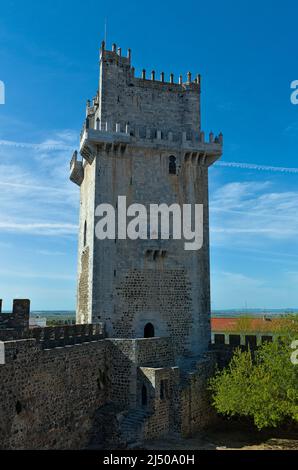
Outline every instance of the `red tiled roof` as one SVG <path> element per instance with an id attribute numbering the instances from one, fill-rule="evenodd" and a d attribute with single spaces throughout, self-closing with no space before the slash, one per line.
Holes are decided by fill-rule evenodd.
<path id="1" fill-rule="evenodd" d="M 270 321 L 260 318 L 242 319 L 241 317 L 235 318 L 223 317 L 225 318 L 211 318 L 211 327 L 213 331 L 232 331 L 239 326 L 239 320 L 247 321 L 249 325 L 249 331 L 255 331 L 267 329 L 269 330 L 273 327 L 276 322 L 274 319 Z"/>

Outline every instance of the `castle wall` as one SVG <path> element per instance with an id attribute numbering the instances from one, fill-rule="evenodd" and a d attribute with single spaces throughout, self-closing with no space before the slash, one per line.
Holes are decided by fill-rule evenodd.
<path id="1" fill-rule="evenodd" d="M 216 357 L 216 353 L 209 353 L 206 357 L 197 361 L 192 370 L 187 373 L 181 368 L 175 367 L 152 368 L 146 367 L 140 367 L 138 375 L 138 396 L 141 397 L 141 389 L 144 384 L 146 386 L 148 395 L 148 408 L 152 414 L 145 420 L 141 437 L 144 439 L 157 439 L 170 433 L 177 432 L 183 436 L 188 437 L 199 431 L 203 430 L 216 420 L 216 414 L 211 406 L 209 393 L 207 389 L 207 385 L 208 380 L 215 370 Z"/>
<path id="2" fill-rule="evenodd" d="M 142 435 L 143 439 L 152 439 L 161 437 L 170 433 L 174 430 L 176 416 L 174 404 L 179 396 L 179 388 L 180 372 L 178 367 L 168 368 L 145 368 L 141 367 L 139 375 L 139 395 L 141 395 L 141 385 L 146 384 L 149 396 L 149 407 L 152 411 L 153 414 L 145 421 Z"/>
<path id="3" fill-rule="evenodd" d="M 135 361 L 138 366 L 155 367 L 169 367 L 175 365 L 175 359 L 173 353 L 173 344 L 171 338 L 161 337 L 159 338 L 151 338 L 141 339 L 135 340 Z"/>
<path id="4" fill-rule="evenodd" d="M 39 343 L 41 348 L 44 349 L 76 344 L 102 339 L 105 337 L 103 324 L 84 324 L 82 325 L 78 324 L 76 325 L 67 325 L 50 327 L 23 329 L 14 329 L 8 328 L 4 329 L 0 329 L 0 341 L 8 341 L 32 338 L 36 339 Z"/>
<path id="5" fill-rule="evenodd" d="M 196 370 L 189 375 L 187 381 L 187 385 L 181 391 L 179 411 L 180 415 L 180 431 L 183 437 L 188 437 L 205 428 L 216 420 L 216 414 L 211 406 L 210 395 L 207 389 L 208 385 L 208 381 L 215 371 L 216 355 L 214 354 L 199 361 L 196 366 Z"/>
<path id="6" fill-rule="evenodd" d="M 95 411 L 109 400 L 108 376 L 106 369 L 108 362 L 106 355 L 106 342 L 103 340 L 59 348 L 41 350 L 35 339 L 22 340 L 0 343 L 0 449 L 65 449 L 84 448 L 88 443 L 90 430 L 92 426 Z"/>
<path id="7" fill-rule="evenodd" d="M 92 337 L 76 336 L 73 340 L 85 341 L 62 347 L 57 346 L 58 335 L 49 339 L 47 334 L 42 333 L 38 339 L 31 338 L 14 341 L 0 342 L 0 449 L 76 449 L 88 447 L 93 445 L 97 447 L 125 445 L 126 434 L 121 431 L 121 415 L 142 410 L 146 413 L 141 427 L 134 431 L 137 439 L 155 439 L 174 431 L 189 435 L 207 425 L 212 417 L 212 413 L 206 392 L 206 382 L 213 370 L 213 358 L 207 358 L 191 365 L 192 371 L 190 375 L 182 368 L 176 367 L 170 338 L 126 339 L 114 339 L 92 340 Z M 147 401 L 144 405 L 142 389 L 145 384 L 147 393 Z M 76 326 L 83 332 L 81 324 Z M 100 325 L 90 325 L 93 329 Z"/>
<path id="8" fill-rule="evenodd" d="M 2 313 L 2 300 L 0 300 L 0 332 L 5 329 L 11 329 L 19 331 L 22 330 L 27 329 L 29 326 L 30 301 L 26 299 L 15 299 L 13 302 L 13 306 L 12 313 Z"/>
<path id="9" fill-rule="evenodd" d="M 140 392 L 138 388 L 138 368 L 143 366 L 168 367 L 174 365 L 174 359 L 171 341 L 167 338 L 150 338 L 146 339 L 110 339 L 106 340 L 108 344 L 109 358 L 109 370 L 112 371 L 110 378 L 111 400 L 118 404 L 121 408 L 135 408 L 140 406 Z"/>

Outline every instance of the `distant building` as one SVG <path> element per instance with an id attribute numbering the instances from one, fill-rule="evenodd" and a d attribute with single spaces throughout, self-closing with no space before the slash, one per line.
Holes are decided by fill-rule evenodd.
<path id="1" fill-rule="evenodd" d="M 47 326 L 47 320 L 46 318 L 36 317 L 30 317 L 29 320 L 29 327 L 31 328 L 35 327 L 39 327 L 43 328 Z"/>
<path id="2" fill-rule="evenodd" d="M 211 331 L 212 343 L 217 344 L 224 344 L 234 346 L 245 346 L 249 345 L 255 347 L 267 341 L 271 341 L 277 334 L 276 329 L 280 321 L 279 319 L 274 319 L 267 317 L 255 318 L 244 317 L 238 316 L 240 317 L 223 317 L 219 318 L 213 317 L 211 320 Z"/>

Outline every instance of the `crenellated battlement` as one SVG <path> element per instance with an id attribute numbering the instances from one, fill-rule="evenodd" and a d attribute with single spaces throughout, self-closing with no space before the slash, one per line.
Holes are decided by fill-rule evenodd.
<path id="1" fill-rule="evenodd" d="M 26 299 L 17 299 L 13 300 L 13 307 L 11 313 L 2 313 L 2 301 L 0 298 L 0 335 L 2 330 L 17 329 L 15 330 L 25 329 L 29 328 L 30 304 L 30 300 Z"/>
<path id="2" fill-rule="evenodd" d="M 37 342 L 41 344 L 42 349 L 47 349 L 85 343 L 93 341 L 97 341 L 105 338 L 104 328 L 102 322 L 97 324 L 82 324 L 58 326 L 32 329 L 30 333 L 31 337 L 35 338 Z"/>
<path id="3" fill-rule="evenodd" d="M 199 74 L 193 76 L 191 72 L 187 72 L 184 78 L 181 74 L 176 81 L 173 73 L 169 73 L 168 79 L 163 71 L 159 74 L 154 70 L 147 74 L 146 69 L 142 70 L 140 77 L 137 77 L 131 62 L 131 50 L 129 49 L 126 56 L 122 56 L 122 50 L 113 43 L 112 50 L 107 50 L 103 41 L 100 51 L 100 73 L 99 88 L 93 99 L 87 101 L 86 110 L 86 120 L 82 134 L 86 128 L 108 132 L 125 133 L 141 139 L 144 126 L 150 129 L 144 131 L 150 134 L 150 138 L 158 137 L 158 133 L 165 135 L 173 134 L 173 141 L 178 141 L 184 132 L 192 138 L 192 134 L 200 133 L 200 102 L 201 78 Z"/>
<path id="4" fill-rule="evenodd" d="M 67 345 L 80 344 L 85 342 L 96 341 L 105 337 L 104 328 L 103 323 L 91 324 L 85 324 L 67 325 L 41 328 L 37 327 L 29 328 L 30 306 L 30 300 L 13 300 L 13 313 L 1 313 L 2 300 L 0 300 L 0 342 L 8 342 L 18 340 L 35 339 L 40 345 L 42 349 L 67 346 Z"/>
<path id="5" fill-rule="evenodd" d="M 100 59 L 101 61 L 105 60 L 109 60 L 109 61 L 121 66 L 131 66 L 131 49 L 127 49 L 127 56 L 123 56 L 122 53 L 122 49 L 119 47 L 114 43 L 112 45 L 112 49 L 107 51 L 105 41 L 102 41 L 100 48 Z"/>
<path id="6" fill-rule="evenodd" d="M 87 163 L 91 164 L 98 151 L 105 150 L 108 152 L 116 152 L 122 155 L 128 147 L 134 148 L 139 147 L 144 148 L 163 149 L 169 151 L 176 152 L 178 147 L 184 154 L 184 161 L 193 160 L 193 155 L 196 154 L 197 160 L 202 157 L 208 166 L 210 163 L 205 157 L 211 157 L 212 163 L 222 154 L 223 140 L 223 133 L 216 136 L 210 131 L 207 141 L 203 131 L 197 132 L 188 132 L 184 131 L 179 133 L 171 131 L 166 131 L 151 127 L 141 126 L 131 126 L 127 123 L 112 123 L 107 121 L 103 122 L 97 118 L 96 122 L 88 117 L 87 117 L 82 130 L 80 140 L 80 153 Z M 80 186 L 84 179 L 84 165 L 82 160 L 78 160 L 78 152 L 75 151 L 70 163 L 70 180 Z"/>
<path id="7" fill-rule="evenodd" d="M 58 347 L 62 347 L 70 345 L 81 344 L 87 342 L 100 340 L 105 338 L 105 336 L 103 324 L 90 324 L 80 325 L 69 325 L 59 326 L 40 328 L 41 327 L 32 328 L 26 331 L 14 330 L 0 330 L 0 342 L 8 342 L 20 340 L 35 339 L 42 349 L 49 349 Z"/>
<path id="8" fill-rule="evenodd" d="M 211 337 L 211 341 L 213 345 L 220 346 L 225 346 L 238 347 L 242 346 L 245 347 L 249 347 L 253 349 L 259 346 L 264 343 L 274 341 L 272 340 L 278 336 L 276 333 L 271 332 L 261 333 L 263 332 L 253 334 L 245 333 L 228 333 L 213 331 Z"/>
<path id="9" fill-rule="evenodd" d="M 14 362 L 18 360 L 28 360 L 28 355 L 34 355 L 40 351 L 73 346 L 81 345 L 105 339 L 104 329 L 102 324 L 97 324 L 89 325 L 71 325 L 55 327 L 37 328 L 29 330 L 25 338 L 17 331 L 5 340 L 0 332 L 0 366 L 6 364 Z"/>
<path id="10" fill-rule="evenodd" d="M 191 72 L 187 72 L 186 77 L 186 81 L 183 81 L 183 75 L 179 75 L 178 82 L 175 82 L 175 78 L 173 73 L 169 73 L 169 81 L 166 80 L 164 71 L 160 72 L 158 80 L 158 75 L 155 70 L 151 70 L 149 79 L 147 77 L 147 73 L 145 69 L 142 70 L 140 78 L 135 76 L 135 68 L 131 66 L 131 49 L 127 50 L 127 56 L 122 56 L 122 49 L 115 44 L 112 45 L 112 50 L 107 50 L 104 40 L 101 44 L 100 53 L 100 61 L 102 65 L 104 63 L 109 64 L 113 64 L 119 67 L 125 68 L 129 74 L 129 78 L 134 81 L 134 85 L 142 87 L 157 88 L 165 88 L 169 91 L 176 92 L 181 92 L 185 90 L 190 90 L 200 94 L 201 77 L 198 73 L 193 80 Z"/>
<path id="11" fill-rule="evenodd" d="M 197 75 L 193 80 L 191 72 L 187 73 L 185 82 L 181 74 L 176 84 L 173 72 L 169 76 L 169 82 L 165 78 L 165 73 L 161 72 L 158 79 L 155 70 L 151 70 L 151 74 L 148 78 L 144 68 L 140 77 L 136 77 L 134 68 L 131 63 L 131 50 L 129 49 L 126 56 L 122 56 L 122 50 L 114 43 L 111 50 L 107 50 L 103 41 L 100 50 L 100 82 L 98 91 L 91 101 L 87 100 L 86 111 L 86 117 L 80 136 L 80 150 L 83 160 L 78 159 L 78 153 L 74 152 L 70 165 L 70 180 L 80 186 L 84 183 L 85 163 L 91 164 L 98 153 L 104 151 L 122 156 L 126 150 L 140 149 L 156 151 L 168 151 L 175 155 L 178 151 L 184 154 L 183 161 L 195 161 L 208 166 L 222 155 L 223 137 L 222 133 L 216 136 L 213 132 L 209 132 L 209 138 L 205 138 L 205 134 L 201 129 L 200 104 L 201 76 Z"/>
<path id="12" fill-rule="evenodd" d="M 137 140 L 154 142 L 159 141 L 167 141 L 175 143 L 175 145 L 188 142 L 197 143 L 217 143 L 223 146 L 223 134 L 219 133 L 216 137 L 212 131 L 209 134 L 208 140 L 205 139 L 205 131 L 195 132 L 191 132 L 183 131 L 178 133 L 170 130 L 159 129 L 155 127 L 151 127 L 140 125 L 131 126 L 128 122 L 102 121 L 97 117 L 96 119 L 88 116 L 85 121 L 80 136 L 80 140 L 81 148 L 86 138 L 86 132 L 88 131 L 90 135 L 97 136 L 100 141 L 101 138 L 105 139 L 110 135 L 110 139 L 120 137 L 120 138 L 129 137 L 130 142 Z M 71 165 L 78 155 L 73 154 Z M 96 134 L 91 131 L 99 131 Z"/>
<path id="13" fill-rule="evenodd" d="M 0 330 L 0 342 L 7 342 L 19 340 L 35 339 L 42 349 L 48 349 L 65 346 L 100 340 L 105 338 L 105 336 L 103 324 L 99 323 L 100 324 L 68 325 L 39 328 L 41 327 L 31 328 L 27 330 L 8 329 Z"/>

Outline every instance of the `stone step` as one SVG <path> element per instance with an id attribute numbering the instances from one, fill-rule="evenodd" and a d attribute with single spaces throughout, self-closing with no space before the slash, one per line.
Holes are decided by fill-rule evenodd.
<path id="1" fill-rule="evenodd" d="M 147 417 L 148 418 L 150 415 L 150 413 L 141 409 L 132 410 L 126 415 L 121 424 L 121 432 L 127 443 L 131 445 L 135 443 L 138 437 L 138 432 Z"/>

